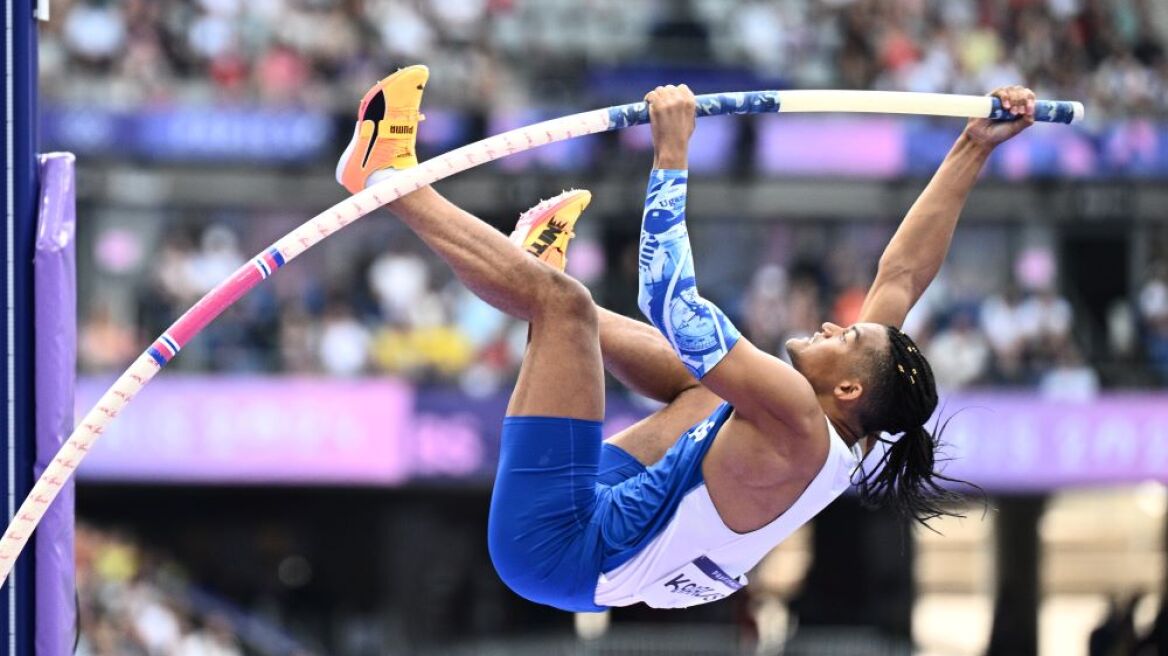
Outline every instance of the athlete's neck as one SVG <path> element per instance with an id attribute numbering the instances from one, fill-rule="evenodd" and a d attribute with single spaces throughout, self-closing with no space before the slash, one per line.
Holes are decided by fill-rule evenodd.
<path id="1" fill-rule="evenodd" d="M 836 409 L 825 409 L 825 413 L 829 422 L 830 422 L 846 445 L 851 447 L 865 437 L 862 431 L 858 430 L 848 423 L 844 416 Z"/>

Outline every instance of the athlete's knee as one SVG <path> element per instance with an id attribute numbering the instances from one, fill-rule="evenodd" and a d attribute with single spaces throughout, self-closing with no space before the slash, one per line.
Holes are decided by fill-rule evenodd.
<path id="1" fill-rule="evenodd" d="M 568 610 L 583 610 L 590 604 L 598 571 L 587 576 L 580 574 L 588 568 L 587 552 L 583 548 L 587 540 L 574 521 L 568 525 L 555 521 L 534 525 L 515 519 L 517 513 L 508 510 L 501 513 L 492 513 L 488 523 L 488 549 L 492 563 L 500 579 L 507 587 L 520 596 L 534 602 Z"/>
<path id="2" fill-rule="evenodd" d="M 594 324 L 598 323 L 598 314 L 590 292 L 587 287 L 571 277 L 552 269 L 541 288 L 540 303 L 541 309 L 546 313 L 554 314 L 555 318 L 572 320 Z"/>
<path id="3" fill-rule="evenodd" d="M 539 548 L 520 538 L 524 533 L 520 527 L 516 525 L 511 514 L 491 512 L 488 524 L 488 552 L 495 570 L 501 581 L 512 591 L 529 600 L 541 602 L 539 581 L 544 579 L 537 570 L 544 561 L 537 552 Z"/>

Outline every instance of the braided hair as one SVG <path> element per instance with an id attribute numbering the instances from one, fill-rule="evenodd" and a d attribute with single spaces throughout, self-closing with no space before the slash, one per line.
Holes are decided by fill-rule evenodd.
<path id="1" fill-rule="evenodd" d="M 930 365 L 911 338 L 893 326 L 888 326 L 889 353 L 878 356 L 870 370 L 872 379 L 868 392 L 869 400 L 861 407 L 859 419 L 864 434 L 880 433 L 903 434 L 895 443 L 882 437 L 876 438 L 889 445 L 879 462 L 869 471 L 859 470 L 858 486 L 861 500 L 868 507 L 894 506 L 905 515 L 927 527 L 929 520 L 945 515 L 961 515 L 945 510 L 945 506 L 961 499 L 960 495 L 941 486 L 942 482 L 963 484 L 980 490 L 976 485 L 946 476 L 936 469 L 936 453 L 941 445 L 940 436 L 948 422 L 936 425 L 931 433 L 924 425 L 937 407 L 938 399 L 934 378 Z"/>

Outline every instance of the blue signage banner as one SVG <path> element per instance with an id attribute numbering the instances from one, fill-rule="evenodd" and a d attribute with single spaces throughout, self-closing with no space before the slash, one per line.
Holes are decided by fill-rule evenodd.
<path id="1" fill-rule="evenodd" d="M 189 162 L 256 161 L 280 163 L 317 160 L 334 149 L 335 133 L 331 119 L 323 114 L 294 110 L 218 109 L 177 108 L 122 112 L 92 107 L 50 107 L 42 111 L 43 141 L 49 149 L 67 150 L 83 156 Z"/>

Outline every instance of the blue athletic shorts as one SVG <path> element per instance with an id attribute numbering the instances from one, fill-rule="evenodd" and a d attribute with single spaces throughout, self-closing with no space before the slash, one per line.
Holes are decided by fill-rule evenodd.
<path id="1" fill-rule="evenodd" d="M 599 576 L 629 560 L 667 525 L 684 495 L 702 482 L 701 463 L 718 429 L 732 411 L 725 403 L 709 417 L 682 434 L 661 460 L 647 468 L 617 446 L 602 443 L 600 422 L 554 417 L 508 417 L 504 420 L 498 469 L 490 507 L 488 545 L 494 566 L 504 582 L 518 594 L 532 601 L 570 611 L 602 611 L 593 601 Z"/>

